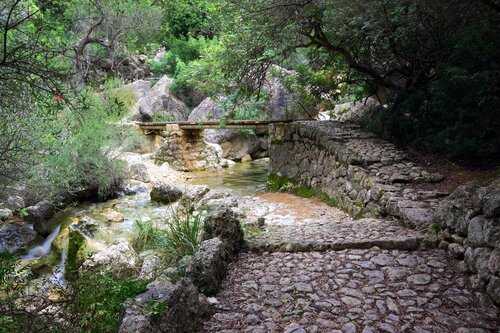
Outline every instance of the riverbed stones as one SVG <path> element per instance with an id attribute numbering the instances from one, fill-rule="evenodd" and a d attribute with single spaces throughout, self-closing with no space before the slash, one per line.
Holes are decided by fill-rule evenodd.
<path id="1" fill-rule="evenodd" d="M 177 201 L 181 198 L 183 194 L 181 190 L 171 183 L 163 181 L 158 181 L 153 183 L 153 187 L 150 194 L 151 200 L 165 204 L 169 204 Z"/>

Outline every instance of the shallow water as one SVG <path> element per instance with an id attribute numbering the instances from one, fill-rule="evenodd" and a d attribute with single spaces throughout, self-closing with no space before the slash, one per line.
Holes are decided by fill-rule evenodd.
<path id="1" fill-rule="evenodd" d="M 167 205 L 161 205 L 151 202 L 149 192 L 126 196 L 100 203 L 84 203 L 56 214 L 53 218 L 57 220 L 58 226 L 42 243 L 35 246 L 21 259 L 25 260 L 38 259 L 51 253 L 51 246 L 59 233 L 81 217 L 88 216 L 100 224 L 99 230 L 93 238 L 88 240 L 87 247 L 98 251 L 105 248 L 119 238 L 128 238 L 133 230 L 135 221 L 160 223 L 175 213 L 177 204 Z M 188 180 L 190 184 L 201 185 L 206 185 L 214 189 L 228 189 L 240 195 L 257 195 L 265 192 L 265 184 L 269 171 L 269 163 L 265 160 L 251 162 L 239 163 L 219 171 L 209 171 L 193 172 L 189 174 Z M 63 283 L 64 267 L 66 256 L 66 248 L 65 246 L 58 267 L 54 267 L 53 277 L 58 283 Z M 124 222 L 109 222 L 105 214 L 111 211 L 116 211 L 123 214 Z M 62 242 L 67 246 L 67 232 Z M 181 189 L 183 185 L 178 185 Z"/>
<path id="2" fill-rule="evenodd" d="M 215 171 L 203 171 L 193 172 L 189 175 L 193 177 L 189 181 L 190 183 L 198 185 L 207 185 L 211 188 L 218 189 L 228 189 L 240 195 L 254 195 L 265 192 L 265 185 L 269 172 L 269 162 L 265 160 L 264 161 L 258 160 L 256 161 L 236 164 L 227 168 Z"/>

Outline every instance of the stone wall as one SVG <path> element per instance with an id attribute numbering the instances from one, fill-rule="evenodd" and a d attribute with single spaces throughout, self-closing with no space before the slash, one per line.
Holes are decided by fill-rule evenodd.
<path id="1" fill-rule="evenodd" d="M 447 248 L 456 259 L 461 260 L 461 269 L 471 275 L 470 280 L 473 286 L 486 288 L 488 294 L 496 303 L 500 305 L 500 178 L 486 186 L 482 186 L 477 183 L 469 183 L 461 186 L 447 198 L 442 203 L 436 212 L 436 219 L 442 230 L 439 234 L 443 240 L 440 245 L 441 248 Z"/>
<path id="2" fill-rule="evenodd" d="M 367 217 L 396 216 L 407 226 L 426 229 L 434 222 L 434 211 L 438 204 L 448 193 L 416 189 L 415 183 L 440 182 L 444 177 L 426 171 L 408 160 L 405 155 L 391 144 L 363 131 L 356 125 L 330 121 L 302 121 L 302 122 L 274 124 L 270 126 L 269 139 L 269 150 L 272 172 L 282 176 L 298 180 L 304 185 L 325 193 L 336 201 L 340 207 L 346 210 L 355 217 Z"/>

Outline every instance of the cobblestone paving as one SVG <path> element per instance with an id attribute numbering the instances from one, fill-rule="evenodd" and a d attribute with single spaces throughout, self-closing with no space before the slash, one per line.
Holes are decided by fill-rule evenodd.
<path id="1" fill-rule="evenodd" d="M 458 269 L 458 265 L 445 251 L 436 249 L 425 251 L 397 247 L 421 236 L 415 230 L 403 228 L 393 222 L 368 219 L 355 222 L 341 211 L 314 200 L 285 195 L 255 198 L 246 203 L 255 207 L 249 219 L 263 217 L 267 220 L 263 232 L 250 235 L 249 241 L 260 250 L 270 249 L 274 252 L 254 253 L 242 253 L 238 259 L 230 265 L 228 275 L 219 294 L 212 300 L 215 305 L 215 315 L 205 324 L 203 332 L 218 332 L 229 333 L 244 332 L 325 333 L 329 332 L 358 333 L 383 332 L 449 332 L 472 333 L 497 332 L 500 327 L 498 319 L 499 312 L 482 293 L 472 288 L 467 277 Z M 320 247 L 321 251 L 314 251 L 317 247 L 306 244 L 349 244 L 348 249 Z M 394 246 L 387 249 L 370 245 L 369 241 L 385 240 Z M 397 238 L 402 242 L 389 242 Z"/>
<path id="2" fill-rule="evenodd" d="M 205 332 L 369 332 L 457 332 L 460 327 L 472 327 L 493 331 L 497 324 L 498 312 L 493 306 L 481 307 L 481 295 L 475 293 L 444 251 L 436 250 L 421 252 L 391 251 L 377 249 L 297 253 L 286 253 L 242 254 L 239 260 L 232 264 L 225 286 L 217 298 L 220 303 L 216 305 L 216 314 L 205 326 Z"/>

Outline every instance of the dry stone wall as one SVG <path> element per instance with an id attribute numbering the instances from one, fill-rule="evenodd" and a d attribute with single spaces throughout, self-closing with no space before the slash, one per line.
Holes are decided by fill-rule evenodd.
<path id="1" fill-rule="evenodd" d="M 329 121 L 302 121 L 302 122 L 271 124 L 269 135 L 269 150 L 272 172 L 282 176 L 298 180 L 304 185 L 319 191 L 323 191 L 337 202 L 339 206 L 354 216 L 365 217 L 396 216 L 406 225 L 420 229 L 427 229 L 433 222 L 435 209 L 441 199 L 449 193 L 415 189 L 415 183 L 437 182 L 443 179 L 441 175 L 430 173 L 408 160 L 405 155 L 391 144 L 361 130 L 358 125 Z"/>
<path id="2" fill-rule="evenodd" d="M 461 260 L 460 265 L 461 269 L 470 275 L 471 284 L 477 287 L 485 288 L 489 296 L 494 300 L 496 304 L 500 304 L 500 178 L 486 186 L 482 186 L 477 183 L 468 183 L 460 187 L 441 203 L 436 212 L 436 220 L 442 229 L 440 235 L 443 240 L 439 247 L 447 248 L 456 259 Z"/>

